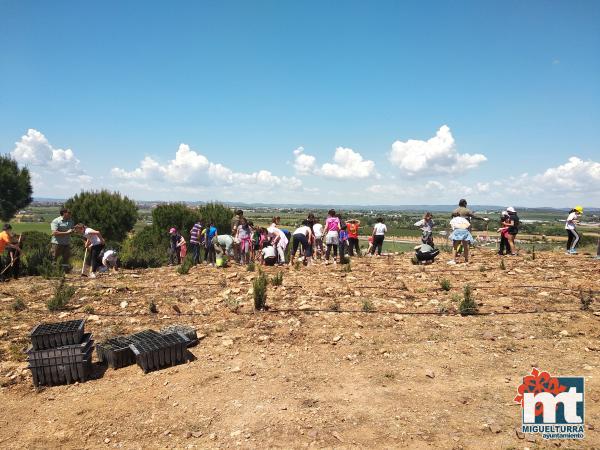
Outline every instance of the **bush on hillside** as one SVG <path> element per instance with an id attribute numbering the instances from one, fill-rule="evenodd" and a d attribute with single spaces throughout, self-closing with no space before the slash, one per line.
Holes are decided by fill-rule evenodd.
<path id="1" fill-rule="evenodd" d="M 198 212 L 207 226 L 211 221 L 215 226 L 219 234 L 231 234 L 231 221 L 235 213 L 231 209 L 220 203 L 208 203 L 203 206 L 198 208 Z"/>
<path id="2" fill-rule="evenodd" d="M 121 241 L 125 238 L 128 232 L 133 229 L 138 217 L 137 208 L 135 202 L 117 192 L 112 192 L 105 190 L 94 192 L 92 191 L 88 192 L 84 191 L 67 200 L 64 206 L 71 211 L 75 223 L 83 223 L 101 232 L 103 237 L 108 240 Z"/>
<path id="3" fill-rule="evenodd" d="M 167 263 L 168 259 L 168 236 L 164 233 L 160 233 L 157 227 L 151 226 L 147 226 L 139 232 L 128 238 L 124 241 L 121 248 L 120 257 L 121 265 L 125 268 L 138 268 L 159 267 Z"/>
<path id="4" fill-rule="evenodd" d="M 18 211 L 31 203 L 32 199 L 32 190 L 30 174 L 27 168 L 19 168 L 17 162 L 9 156 L 0 155 L 0 184 L 2 192 L 0 198 L 0 219 L 3 221 L 9 221 Z"/>
<path id="5" fill-rule="evenodd" d="M 170 228 L 174 227 L 187 238 L 189 237 L 189 232 L 190 230 L 198 219 L 198 212 L 193 210 L 183 203 L 162 204 L 152 210 L 152 217 L 153 225 L 160 234 L 167 235 Z"/>

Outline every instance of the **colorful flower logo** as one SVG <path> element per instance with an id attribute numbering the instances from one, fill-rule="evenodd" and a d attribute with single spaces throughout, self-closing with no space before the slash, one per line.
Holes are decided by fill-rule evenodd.
<path id="1" fill-rule="evenodd" d="M 524 393 L 531 393 L 536 394 L 544 392 L 548 392 L 556 395 L 567 390 L 566 386 L 560 384 L 558 379 L 550 376 L 549 372 L 540 372 L 537 368 L 533 368 L 530 375 L 523 378 L 523 383 L 518 388 L 518 394 L 514 399 L 514 401 L 521 404 L 522 408 L 524 404 Z M 535 405 L 535 415 L 539 416 L 543 414 L 543 404 L 540 402 Z"/>

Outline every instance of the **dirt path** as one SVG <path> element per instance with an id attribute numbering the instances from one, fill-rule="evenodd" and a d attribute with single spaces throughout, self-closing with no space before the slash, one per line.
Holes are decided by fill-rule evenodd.
<path id="1" fill-rule="evenodd" d="M 358 448 L 555 448 L 555 443 L 520 438 L 514 430 L 520 425 L 520 406 L 512 402 L 522 378 L 535 366 L 557 375 L 584 375 L 586 379 L 586 440 L 562 442 L 564 448 L 600 447 L 600 316 L 579 309 L 578 288 L 600 290 L 600 263 L 581 257 L 539 253 L 535 260 L 524 258 L 506 259 L 506 270 L 500 269 L 498 257 L 485 250 L 476 250 L 472 264 L 450 269 L 444 253 L 439 264 L 423 268 L 411 265 L 407 255 L 391 258 L 364 258 L 352 262 L 352 272 L 343 272 L 339 266 L 315 266 L 298 271 L 286 268 L 282 287 L 269 287 L 270 312 L 253 313 L 250 290 L 252 273 L 236 267 L 223 270 L 197 266 L 186 276 L 177 275 L 171 267 L 123 274 L 91 280 L 70 279 L 78 288 L 69 311 L 49 314 L 44 305 L 55 283 L 34 277 L 0 287 L 0 399 L 3 411 L 0 417 L 0 448 L 191 448 L 268 447 L 287 448 L 315 447 Z M 86 383 L 35 390 L 25 363 L 18 361 L 29 331 L 35 322 L 85 317 L 92 307 L 86 327 L 99 340 L 114 334 L 177 323 L 194 324 L 204 339 L 192 351 L 196 359 L 186 364 L 144 375 L 137 365 L 117 370 L 96 368 L 97 378 Z M 467 283 L 471 284 L 481 312 L 498 314 L 464 317 L 451 314 L 457 309 L 456 297 Z M 26 311 L 14 312 L 10 307 L 18 296 L 28 305 Z M 449 293 L 439 288 L 442 277 L 453 284 Z M 147 304 L 152 299 L 158 307 L 158 314 L 148 313 Z M 184 314 L 179 315 L 171 308 L 175 303 Z"/>

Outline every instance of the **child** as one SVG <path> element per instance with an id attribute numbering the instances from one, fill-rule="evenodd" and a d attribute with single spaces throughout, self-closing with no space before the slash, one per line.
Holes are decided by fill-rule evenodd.
<path id="1" fill-rule="evenodd" d="M 567 231 L 568 236 L 567 245 L 567 250 L 566 254 L 570 255 L 577 254 L 576 248 L 579 242 L 580 237 L 576 230 L 576 227 L 579 222 L 579 217 L 583 214 L 583 210 L 582 206 L 577 206 L 570 211 L 566 221 L 565 228 Z"/>
<path id="2" fill-rule="evenodd" d="M 508 238 L 508 226 L 503 226 L 496 231 L 500 233 L 500 239 L 498 255 L 502 256 L 509 253 L 510 249 Z M 502 225 L 510 219 L 506 210 L 503 210 L 501 214 L 501 223 Z"/>
<path id="3" fill-rule="evenodd" d="M 373 237 L 372 235 L 368 237 L 368 248 L 366 252 L 367 255 L 370 255 L 373 248 Z"/>
<path id="4" fill-rule="evenodd" d="M 347 223 L 346 225 L 345 223 L 341 225 L 341 228 L 339 232 L 339 240 L 340 242 L 339 247 L 340 259 L 340 263 L 345 260 L 346 249 L 348 244 L 348 240 Z"/>
<path id="5" fill-rule="evenodd" d="M 105 242 L 100 232 L 91 228 L 87 227 L 84 224 L 80 223 L 74 226 L 74 231 L 81 234 L 87 239 L 84 245 L 89 251 L 89 256 L 85 262 L 84 260 L 84 267 L 82 273 L 85 277 L 86 267 L 91 266 L 91 272 L 89 275 L 90 278 L 96 278 L 96 273 L 101 263 L 100 254 L 104 248 Z"/>
<path id="6" fill-rule="evenodd" d="M 327 265 L 329 262 L 329 258 L 332 251 L 333 255 L 334 264 L 336 263 L 339 241 L 340 221 L 336 214 L 335 209 L 330 209 L 328 212 L 328 218 L 326 219 L 325 228 L 326 237 L 325 238 L 326 248 L 325 259 Z"/>
<path id="7" fill-rule="evenodd" d="M 422 243 L 432 247 L 434 247 L 433 236 L 433 231 L 434 223 L 432 219 L 432 212 L 426 212 L 421 220 L 415 223 L 414 226 L 420 227 L 422 231 Z"/>
<path id="8" fill-rule="evenodd" d="M 315 252 L 319 260 L 320 260 L 323 254 L 323 225 L 320 223 L 318 218 L 314 218 L 314 223 L 312 227 L 314 236 L 314 244 Z"/>
<path id="9" fill-rule="evenodd" d="M 458 212 L 454 212 L 450 224 L 453 230 L 449 237 L 453 242 L 454 258 L 447 263 L 452 265 L 455 264 L 459 254 L 458 248 L 462 245 L 465 263 L 468 263 L 469 253 L 469 243 L 473 243 L 473 238 L 468 229 L 470 226 L 470 222 L 465 218 L 460 216 Z"/>
<path id="10" fill-rule="evenodd" d="M 509 228 L 506 231 L 506 235 L 510 249 L 510 256 L 517 256 L 515 242 L 516 235 L 518 234 L 518 228 L 520 220 L 517 214 L 515 208 L 511 207 L 506 208 L 508 219 L 503 222 L 504 227 L 505 226 Z"/>
<path id="11" fill-rule="evenodd" d="M 251 237 L 251 230 L 245 217 L 240 218 L 240 223 L 237 228 L 236 238 L 239 242 L 239 260 L 240 264 L 249 264 L 250 250 L 252 244 Z"/>
<path id="12" fill-rule="evenodd" d="M 434 248 L 428 244 L 424 243 L 415 247 L 415 256 L 418 261 L 422 264 L 430 264 L 434 262 L 435 257 L 439 255 L 439 250 Z"/>
<path id="13" fill-rule="evenodd" d="M 310 244 L 312 237 L 312 231 L 310 227 L 310 222 L 307 220 L 305 220 L 300 227 L 297 228 L 292 235 L 293 237 L 293 244 L 291 253 L 290 258 L 290 265 L 293 265 L 294 258 L 300 244 L 302 245 L 302 253 L 304 257 L 304 263 L 309 266 L 310 262 L 310 258 L 312 255 L 312 248 Z"/>
<path id="14" fill-rule="evenodd" d="M 360 221 L 355 219 L 347 220 L 346 227 L 348 234 L 348 242 L 349 254 L 351 257 L 354 256 L 354 250 L 356 250 L 357 256 L 361 256 L 359 245 L 359 234 L 358 236 L 360 225 Z"/>
<path id="15" fill-rule="evenodd" d="M 386 231 L 387 233 L 387 228 L 384 223 L 384 219 L 380 217 L 377 219 L 377 223 L 374 226 L 372 234 L 373 238 L 373 246 L 371 249 L 371 255 L 374 255 L 376 250 L 379 257 L 381 256 L 383 243 L 384 241 Z"/>
<path id="16" fill-rule="evenodd" d="M 274 266 L 277 260 L 276 251 L 269 240 L 266 240 L 261 251 L 260 256 L 261 264 L 268 266 Z"/>
<path id="17" fill-rule="evenodd" d="M 213 240 L 218 236 L 217 229 L 212 221 L 211 221 L 208 226 L 205 230 L 205 235 L 206 257 L 206 262 L 214 267 L 216 263 L 216 254 L 214 246 Z"/>
<path id="18" fill-rule="evenodd" d="M 110 272 L 111 268 L 114 272 L 118 272 L 118 256 L 116 251 L 110 249 L 103 252 L 101 260 L 106 272 Z"/>
<path id="19" fill-rule="evenodd" d="M 287 237 L 283 231 L 275 226 L 279 222 L 275 221 L 268 229 L 268 235 L 272 245 L 274 246 L 278 256 L 278 264 L 282 266 L 285 262 L 285 250 L 289 242 Z"/>

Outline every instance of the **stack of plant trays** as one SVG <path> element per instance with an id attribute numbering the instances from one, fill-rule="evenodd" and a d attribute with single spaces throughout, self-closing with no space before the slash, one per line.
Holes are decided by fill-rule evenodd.
<path id="1" fill-rule="evenodd" d="M 144 373 L 166 367 L 182 363 L 188 360 L 188 353 L 187 348 L 190 342 L 189 338 L 183 334 L 178 333 L 162 334 L 149 330 L 129 336 L 133 341 L 130 347 L 134 354 L 137 364 L 143 369 Z"/>
<path id="2" fill-rule="evenodd" d="M 33 377 L 33 382 L 36 387 L 43 385 L 49 386 L 72 383 L 77 381 L 83 382 L 90 378 L 92 367 L 91 363 L 94 346 L 94 341 L 91 333 L 84 333 L 84 320 L 75 320 L 58 323 L 43 323 L 36 326 L 30 333 L 32 346 L 26 351 L 30 369 Z"/>
<path id="3" fill-rule="evenodd" d="M 188 347 L 194 346 L 198 344 L 198 339 L 196 329 L 190 326 L 179 324 L 175 324 L 166 327 L 160 330 L 160 333 L 164 335 L 167 334 L 177 333 L 185 335 L 190 341 Z"/>
<path id="4" fill-rule="evenodd" d="M 135 363 L 135 356 L 130 348 L 131 340 L 128 336 L 117 336 L 97 344 L 96 347 L 97 355 L 100 362 L 107 364 L 114 369 L 125 367 Z"/>

